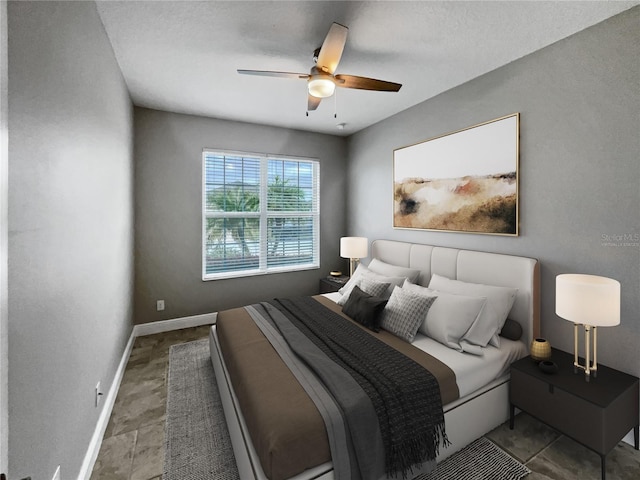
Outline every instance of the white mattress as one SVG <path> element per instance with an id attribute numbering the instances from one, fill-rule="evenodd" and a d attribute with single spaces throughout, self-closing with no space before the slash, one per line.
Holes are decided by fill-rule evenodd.
<path id="1" fill-rule="evenodd" d="M 418 332 L 413 345 L 435 357 L 447 365 L 454 371 L 461 398 L 469 394 L 508 373 L 510 364 L 515 361 L 528 355 L 528 347 L 521 341 L 513 341 L 500 337 L 500 348 L 489 346 L 483 349 L 484 355 L 480 356 L 462 353 L 447 347 Z M 338 292 L 323 295 L 336 302 L 341 296 Z"/>

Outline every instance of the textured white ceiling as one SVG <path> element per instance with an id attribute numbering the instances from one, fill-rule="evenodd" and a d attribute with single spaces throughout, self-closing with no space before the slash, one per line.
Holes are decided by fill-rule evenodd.
<path id="1" fill-rule="evenodd" d="M 348 135 L 445 91 L 539 49 L 640 3 L 636 1 L 565 1 L 491 2 L 415 1 L 411 2 L 241 1 L 125 1 L 98 1 L 98 10 L 135 104 L 149 108 L 321 132 L 337 135 Z M 306 81 L 300 80 L 238 75 L 236 69 L 274 70 L 307 73 L 313 64 L 312 53 L 321 44 L 333 21 L 349 27 L 347 42 L 337 73 L 365 76 L 404 84 L 399 93 L 337 89 L 337 97 L 323 100 L 318 110 L 306 116 Z M 343 131 L 336 130 L 337 123 L 347 123 Z"/>

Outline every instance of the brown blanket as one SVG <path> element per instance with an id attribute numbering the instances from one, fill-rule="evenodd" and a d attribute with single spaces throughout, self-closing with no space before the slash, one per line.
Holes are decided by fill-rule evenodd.
<path id="1" fill-rule="evenodd" d="M 331 460 L 328 441 L 323 420 L 315 406 L 246 311 L 242 308 L 218 313 L 216 328 L 221 350 L 253 443 L 258 454 L 265 474 L 272 480 L 281 480 Z M 366 330 L 405 354 L 430 371 L 438 379 L 443 405 L 457 399 L 459 395 L 453 372 L 440 361 L 385 331 L 376 334 Z M 318 296 L 316 300 L 334 311 L 341 313 L 341 307 L 324 297 Z"/>

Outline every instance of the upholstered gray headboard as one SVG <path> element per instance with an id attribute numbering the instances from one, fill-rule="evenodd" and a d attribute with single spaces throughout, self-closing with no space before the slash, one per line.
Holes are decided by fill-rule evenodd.
<path id="1" fill-rule="evenodd" d="M 435 273 L 449 278 L 463 281 L 490 285 L 514 287 L 519 289 L 509 317 L 522 325 L 524 342 L 529 346 L 533 338 L 540 336 L 540 287 L 539 262 L 535 259 L 524 257 L 450 248 L 386 240 L 376 240 L 372 242 L 371 257 L 392 264 L 421 270 L 419 281 L 421 285 L 427 286 L 431 277 Z"/>

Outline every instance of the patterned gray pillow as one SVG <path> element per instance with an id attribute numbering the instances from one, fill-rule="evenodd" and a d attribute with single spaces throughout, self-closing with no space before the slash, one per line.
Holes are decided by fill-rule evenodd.
<path id="1" fill-rule="evenodd" d="M 363 276 L 360 276 L 354 284 L 337 302 L 340 305 L 345 305 L 353 289 L 356 285 L 364 292 L 371 296 L 378 297 L 382 296 L 383 294 L 388 288 L 390 284 L 388 283 L 382 283 Z"/>
<path id="2" fill-rule="evenodd" d="M 408 342 L 412 342 L 429 309 L 438 296 L 426 296 L 413 293 L 399 287 L 395 287 L 389 300 L 382 314 L 381 327 Z"/>

